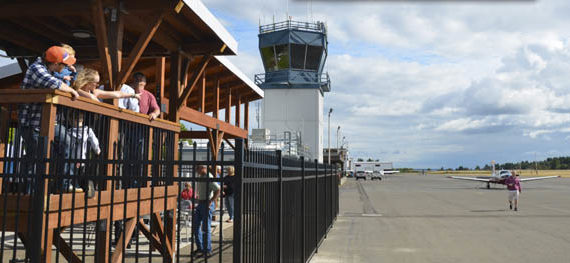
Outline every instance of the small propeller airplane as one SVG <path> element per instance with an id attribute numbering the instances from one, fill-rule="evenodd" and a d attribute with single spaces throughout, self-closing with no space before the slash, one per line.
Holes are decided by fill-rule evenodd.
<path id="1" fill-rule="evenodd" d="M 483 182 L 487 184 L 487 189 L 490 189 L 490 184 L 500 184 L 505 185 L 505 181 L 510 175 L 511 177 L 511 172 L 507 170 L 500 170 L 498 174 L 495 171 L 495 163 L 493 160 L 492 163 L 493 171 L 491 176 L 468 177 L 460 176 L 450 176 L 447 178 L 462 180 L 474 181 Z M 561 176 L 544 176 L 542 177 L 519 178 L 520 182 L 540 180 L 557 178 Z"/>

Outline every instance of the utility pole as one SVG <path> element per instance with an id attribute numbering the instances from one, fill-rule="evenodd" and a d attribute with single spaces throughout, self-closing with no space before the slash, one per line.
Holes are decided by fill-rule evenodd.
<path id="1" fill-rule="evenodd" d="M 331 109 L 330 107 L 328 114 L 328 162 L 329 166 L 331 163 L 331 155 L 330 138 L 330 120 L 331 114 L 333 111 L 332 107 Z"/>

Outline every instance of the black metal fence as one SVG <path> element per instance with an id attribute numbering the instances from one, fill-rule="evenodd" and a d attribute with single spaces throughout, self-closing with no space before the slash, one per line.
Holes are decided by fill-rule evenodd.
<path id="1" fill-rule="evenodd" d="M 244 155 L 239 151 L 236 155 L 236 169 L 244 176 L 238 176 L 238 182 L 243 194 L 236 196 L 236 213 L 242 216 L 236 220 L 234 227 L 234 237 L 240 238 L 234 245 L 234 262 L 307 262 L 317 250 L 337 216 L 338 212 L 338 192 L 339 178 L 331 166 L 321 164 L 316 161 L 307 161 L 303 158 L 297 159 L 283 158 L 280 151 L 254 151 L 246 151 Z"/>
<path id="2" fill-rule="evenodd" d="M 1 177 L 0 212 L 0 262 L 306 262 L 311 258 L 331 227 L 338 212 L 338 176 L 330 167 L 311 160 L 283 158 L 280 151 L 248 150 L 243 140 L 236 140 L 232 156 L 226 156 L 223 143 L 216 161 L 209 146 L 206 160 L 196 159 L 199 150 L 196 144 L 185 148 L 176 141 L 174 131 L 104 115 L 96 112 L 57 105 L 53 110 L 54 122 L 47 126 L 47 132 L 31 129 L 14 116 L 21 116 L 16 105 L 3 105 L 0 117 L 0 172 Z M 198 254 L 197 238 L 207 239 L 211 233 L 212 250 Z M 233 223 L 227 222 L 229 209 L 226 204 L 235 206 Z M 235 177 L 225 180 L 227 167 L 235 167 Z M 214 206 L 206 200 L 214 199 L 218 187 L 221 194 Z M 182 150 L 192 153 L 190 158 L 183 158 Z M 194 190 L 193 196 L 185 189 L 188 185 Z M 223 172 L 216 175 L 216 166 Z M 114 136 L 109 130 L 119 130 Z M 213 229 L 208 229 L 209 221 Z M 228 187 L 234 190 L 229 194 Z"/>

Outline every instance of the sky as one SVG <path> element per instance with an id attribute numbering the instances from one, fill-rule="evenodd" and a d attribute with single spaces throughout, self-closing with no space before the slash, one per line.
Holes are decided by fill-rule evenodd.
<path id="1" fill-rule="evenodd" d="M 332 106 L 331 127 L 341 126 L 341 136 L 346 136 L 351 156 L 392 161 L 398 167 L 427 168 L 448 168 L 484 166 L 493 160 L 499 163 L 540 160 L 550 157 L 570 155 L 570 15 L 570 2 L 563 0 L 545 0 L 514 2 L 427 2 L 343 1 L 204 0 L 204 4 L 215 14 L 239 43 L 238 56 L 229 58 L 249 76 L 263 72 L 257 41 L 258 25 L 285 20 L 288 15 L 299 21 L 324 21 L 328 26 L 329 56 L 325 66 L 331 77 L 331 92 L 325 95 L 324 113 Z"/>
<path id="2" fill-rule="evenodd" d="M 325 69 L 330 73 L 332 91 L 325 95 L 324 113 L 332 107 L 331 127 L 341 126 L 341 136 L 345 136 L 352 157 L 371 158 L 394 162 L 396 167 L 429 168 L 447 168 L 484 166 L 494 160 L 498 163 L 539 160 L 549 157 L 570 156 L 570 15 L 570 0 L 505 1 L 435 1 L 315 1 L 259 0 L 202 0 L 239 43 L 238 55 L 228 58 L 251 78 L 263 70 L 258 48 L 258 25 L 285 20 L 289 14 L 295 21 L 321 21 L 326 23 L 328 31 L 329 54 Z M 250 126 L 257 127 L 254 117 Z M 324 140 L 326 148 L 327 134 L 325 130 Z"/>

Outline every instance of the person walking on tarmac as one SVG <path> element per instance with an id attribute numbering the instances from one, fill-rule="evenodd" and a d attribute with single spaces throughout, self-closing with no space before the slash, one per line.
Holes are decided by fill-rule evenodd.
<path id="1" fill-rule="evenodd" d="M 518 177 L 518 175 L 515 170 L 511 171 L 511 176 L 508 177 L 505 181 L 508 191 L 509 208 L 512 210 L 513 208 L 513 200 L 514 202 L 514 211 L 518 211 L 518 204 L 519 196 L 522 190 L 520 185 L 520 181 Z"/>

